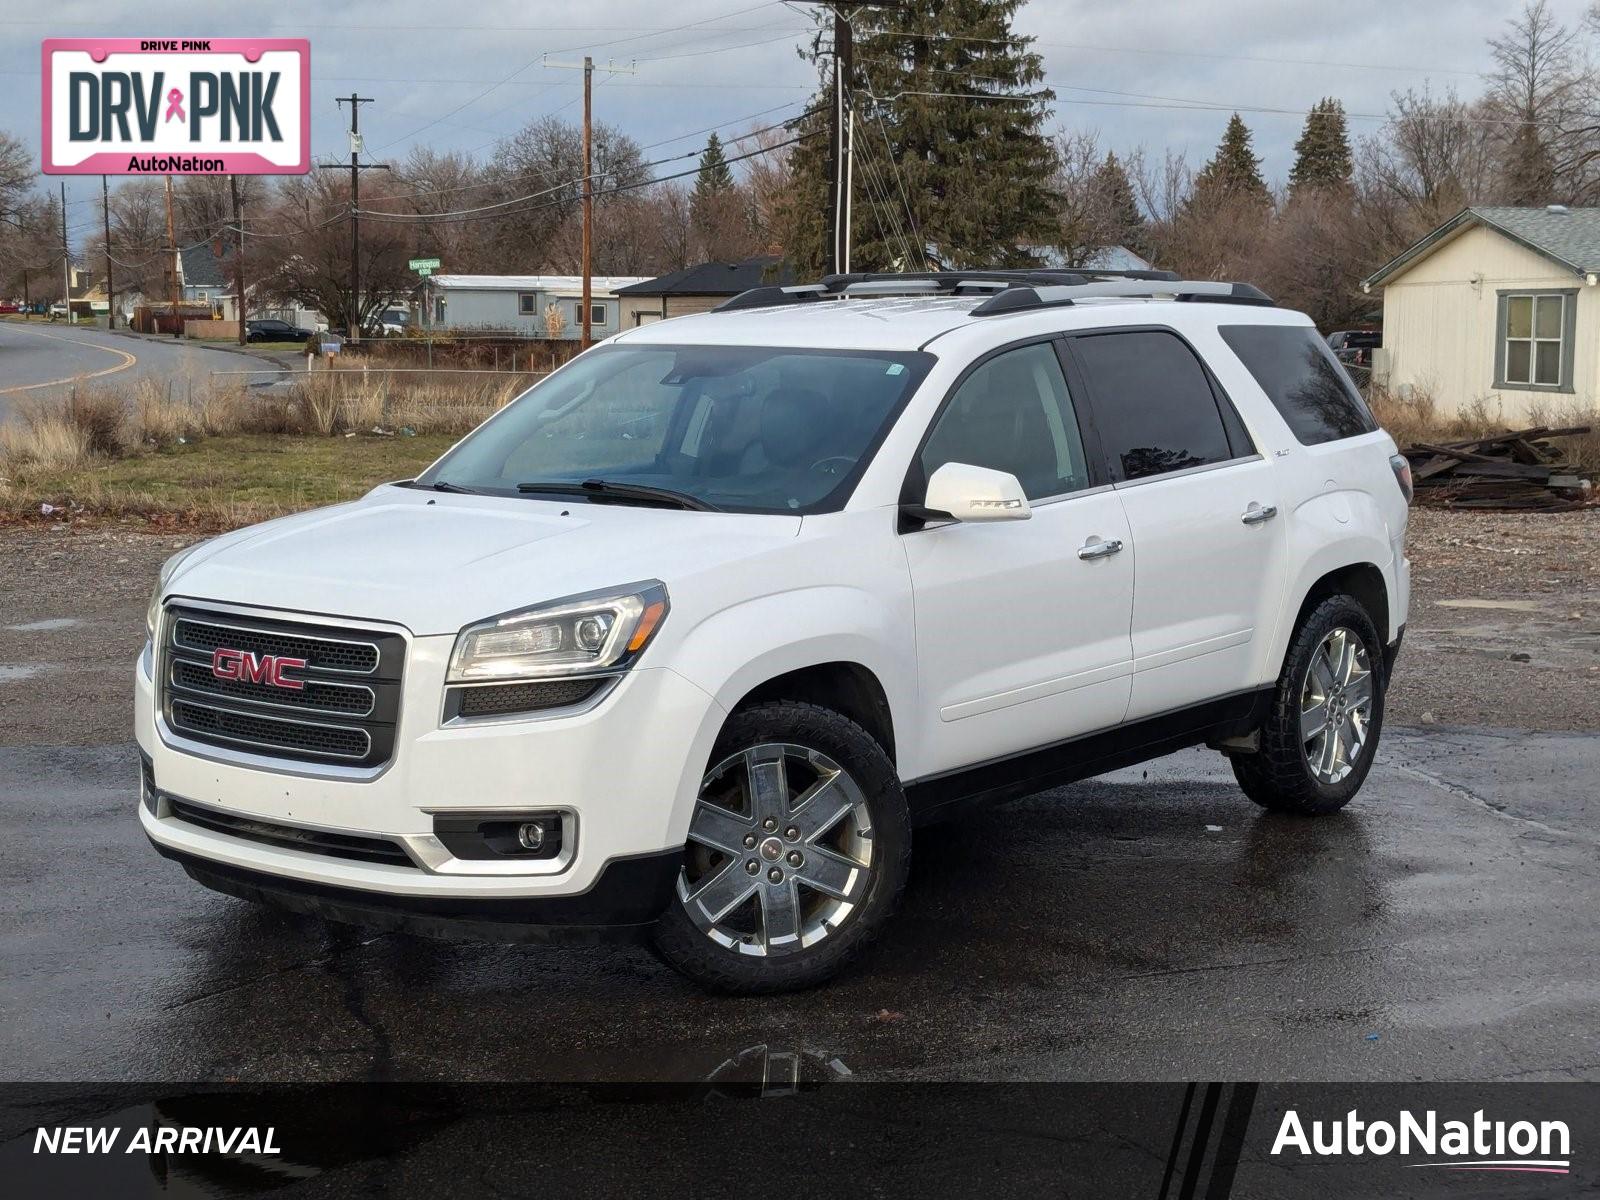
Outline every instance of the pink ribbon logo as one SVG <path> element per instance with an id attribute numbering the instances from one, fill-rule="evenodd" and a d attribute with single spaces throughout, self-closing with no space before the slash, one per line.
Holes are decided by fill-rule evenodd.
<path id="1" fill-rule="evenodd" d="M 164 122 L 169 122 L 175 117 L 181 121 L 187 120 L 182 106 L 183 94 L 180 89 L 173 88 L 168 95 L 169 104 L 165 115 Z"/>

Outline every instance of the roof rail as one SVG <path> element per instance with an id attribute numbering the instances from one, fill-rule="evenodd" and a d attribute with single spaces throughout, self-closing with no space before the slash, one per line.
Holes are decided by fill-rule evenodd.
<path id="1" fill-rule="evenodd" d="M 1187 281 L 1168 278 L 1148 281 L 1124 280 L 1085 283 L 1078 285 L 1013 288 L 997 294 L 975 306 L 972 311 L 973 316 L 988 316 L 1027 311 L 1050 306 L 1072 305 L 1078 299 L 1121 297 L 1132 298 L 1169 298 L 1178 301 L 1232 304 L 1271 307 L 1275 304 L 1271 297 L 1251 284 L 1216 281 Z"/>
<path id="2" fill-rule="evenodd" d="M 1173 272 L 1151 270 L 1118 271 L 1083 268 L 906 272 L 863 272 L 828 275 L 816 283 L 785 287 L 765 286 L 749 289 L 716 306 L 712 311 L 723 312 L 761 308 L 864 295 L 954 295 L 972 291 L 999 292 L 1009 289 L 1054 288 L 1091 285 L 1095 280 L 1174 281 L 1178 278 Z"/>

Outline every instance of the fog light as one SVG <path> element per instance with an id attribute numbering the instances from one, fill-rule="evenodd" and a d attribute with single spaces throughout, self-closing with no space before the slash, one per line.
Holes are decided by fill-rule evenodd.
<path id="1" fill-rule="evenodd" d="M 482 814 L 437 814 L 434 818 L 434 834 L 456 858 L 471 860 L 505 859 L 548 860 L 557 859 L 572 848 L 565 844 L 569 837 L 567 819 L 559 812 L 525 812 L 499 817 Z"/>

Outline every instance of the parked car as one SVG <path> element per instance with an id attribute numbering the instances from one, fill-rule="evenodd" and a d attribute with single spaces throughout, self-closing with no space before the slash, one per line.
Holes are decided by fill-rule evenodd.
<path id="1" fill-rule="evenodd" d="M 307 342 L 312 336 L 312 332 L 279 319 L 271 318 L 246 320 L 246 342 Z"/>
<path id="2" fill-rule="evenodd" d="M 628 330 L 578 357 L 493 417 L 415 479 L 381 485 L 358 501 L 229 533 L 176 554 L 161 570 L 135 675 L 144 832 L 199 882 L 230 894 L 380 927 L 513 939 L 645 935 L 672 966 L 712 989 L 764 993 L 829 978 L 885 931 L 907 881 L 913 825 L 1204 743 L 1226 755 L 1245 795 L 1268 810 L 1311 816 L 1346 806 L 1372 766 L 1407 612 L 1409 471 L 1309 322 L 1242 284 L 995 273 L 756 289 L 712 312 Z"/>
<path id="3" fill-rule="evenodd" d="M 1336 358 L 1347 365 L 1370 368 L 1372 364 L 1372 352 L 1383 344 L 1381 330 L 1364 329 L 1335 332 L 1329 335 L 1327 341 Z"/>

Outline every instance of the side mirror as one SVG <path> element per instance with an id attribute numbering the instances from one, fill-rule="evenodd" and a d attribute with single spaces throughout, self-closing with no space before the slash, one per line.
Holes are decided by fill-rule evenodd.
<path id="1" fill-rule="evenodd" d="M 959 522 L 982 522 L 1030 519 L 1031 508 L 1018 479 L 1010 473 L 953 461 L 940 466 L 929 479 L 925 505 L 930 514 L 946 514 Z"/>

